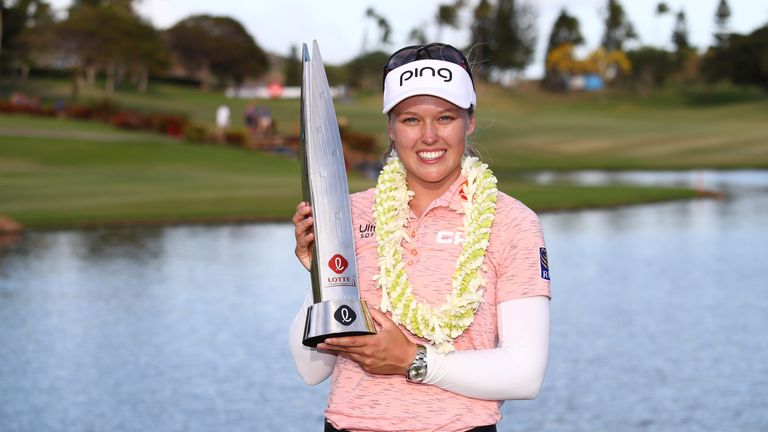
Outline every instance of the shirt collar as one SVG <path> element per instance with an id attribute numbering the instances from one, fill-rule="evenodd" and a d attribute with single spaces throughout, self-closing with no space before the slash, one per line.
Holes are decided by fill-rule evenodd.
<path id="1" fill-rule="evenodd" d="M 466 179 L 463 175 L 459 175 L 452 185 L 438 198 L 433 201 L 426 209 L 425 213 L 433 208 L 440 207 L 447 207 L 459 212 L 463 212 L 463 204 L 466 198 L 462 198 L 461 189 L 466 180 Z"/>

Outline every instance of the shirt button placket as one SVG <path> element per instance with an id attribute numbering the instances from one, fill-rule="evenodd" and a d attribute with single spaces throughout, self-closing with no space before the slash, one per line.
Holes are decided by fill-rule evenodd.
<path id="1" fill-rule="evenodd" d="M 408 265 L 411 266 L 415 265 L 418 261 L 418 255 L 419 257 L 418 249 L 419 245 L 418 238 L 418 231 L 419 225 L 418 220 L 414 219 L 410 220 L 409 233 L 410 238 L 411 236 L 411 241 L 410 245 L 411 247 L 409 252 L 410 256 L 407 262 Z"/>

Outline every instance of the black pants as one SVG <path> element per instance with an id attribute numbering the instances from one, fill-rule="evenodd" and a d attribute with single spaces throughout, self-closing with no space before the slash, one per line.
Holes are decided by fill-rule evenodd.
<path id="1" fill-rule="evenodd" d="M 496 432 L 497 430 L 496 425 L 488 425 L 486 426 L 482 426 L 471 429 L 466 432 Z M 334 427 L 326 420 L 325 425 L 324 432 L 349 432 L 345 430 L 339 430 Z"/>

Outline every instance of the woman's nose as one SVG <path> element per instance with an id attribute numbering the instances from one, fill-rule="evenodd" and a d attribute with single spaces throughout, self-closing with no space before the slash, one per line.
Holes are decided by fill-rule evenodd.
<path id="1" fill-rule="evenodd" d="M 434 144 L 438 139 L 438 135 L 436 129 L 432 123 L 426 122 L 424 125 L 422 136 L 422 141 L 427 144 Z"/>

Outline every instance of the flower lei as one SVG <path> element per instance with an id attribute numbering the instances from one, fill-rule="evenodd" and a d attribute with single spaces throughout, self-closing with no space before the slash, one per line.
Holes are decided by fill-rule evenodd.
<path id="1" fill-rule="evenodd" d="M 474 314 L 482 300 L 484 280 L 481 269 L 489 242 L 491 228 L 495 215 L 497 194 L 496 179 L 488 166 L 474 157 L 465 157 L 462 162 L 462 175 L 468 180 L 462 188 L 467 199 L 463 204 L 464 217 L 463 221 L 466 237 L 462 250 L 457 260 L 455 272 L 451 279 L 452 293 L 446 296 L 446 302 L 437 308 L 416 300 L 407 279 L 403 254 L 402 240 L 411 241 L 405 227 L 409 219 L 408 203 L 415 193 L 407 189 L 405 168 L 398 158 L 394 157 L 388 160 L 379 177 L 375 192 L 374 216 L 378 253 L 379 273 L 374 278 L 382 292 L 380 309 L 384 312 L 391 311 L 393 322 L 403 325 L 415 335 L 431 341 L 442 354 L 455 350 L 452 342 L 473 322 Z"/>

